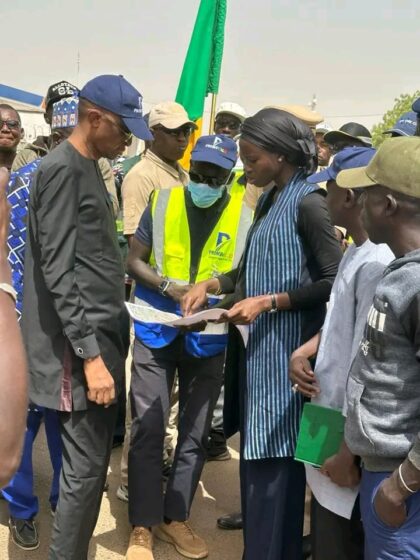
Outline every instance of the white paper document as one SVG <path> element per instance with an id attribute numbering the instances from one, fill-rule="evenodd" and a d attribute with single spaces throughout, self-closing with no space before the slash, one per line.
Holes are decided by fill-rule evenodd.
<path id="1" fill-rule="evenodd" d="M 310 465 L 305 464 L 307 482 L 313 494 L 320 505 L 338 515 L 350 520 L 359 489 L 359 487 L 353 488 L 342 488 L 331 482 L 328 477 L 320 473 L 320 470 Z"/>
<path id="2" fill-rule="evenodd" d="M 175 314 L 166 312 L 150 307 L 126 302 L 126 306 L 132 319 L 146 323 L 157 323 L 176 328 L 193 325 L 202 321 L 211 322 L 218 321 L 227 310 L 217 308 L 211 308 L 194 314 L 187 317 L 180 317 Z M 249 330 L 248 326 L 244 325 L 236 325 L 242 337 L 245 346 L 247 345 Z"/>

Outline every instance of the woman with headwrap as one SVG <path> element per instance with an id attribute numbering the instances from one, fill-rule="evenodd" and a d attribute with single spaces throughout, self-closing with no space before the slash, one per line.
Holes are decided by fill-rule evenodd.
<path id="1" fill-rule="evenodd" d="M 323 323 L 326 305 L 341 255 L 328 215 L 324 191 L 306 182 L 306 176 L 314 170 L 317 164 L 315 139 L 309 128 L 295 117 L 281 110 L 270 108 L 262 110 L 244 122 L 240 142 L 241 157 L 248 180 L 259 188 L 274 180 L 275 186 L 260 198 L 243 257 L 238 268 L 229 273 L 194 286 L 184 299 L 184 313 L 189 314 L 206 305 L 208 293 L 234 293 L 234 304 L 225 315 L 226 320 L 235 325 L 250 324 L 248 345 L 245 349 L 235 328 L 231 328 L 226 363 L 225 422 L 226 436 L 230 436 L 241 428 L 241 492 L 245 547 L 244 560 L 301 560 L 305 485 L 304 466 L 293 459 L 303 402 L 301 396 L 293 392 L 288 379 L 288 360 L 294 350 L 319 331 Z"/>

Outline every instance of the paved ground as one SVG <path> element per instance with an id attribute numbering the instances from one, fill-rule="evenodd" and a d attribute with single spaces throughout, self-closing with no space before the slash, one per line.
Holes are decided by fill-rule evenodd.
<path id="1" fill-rule="evenodd" d="M 225 462 L 207 464 L 193 506 L 191 521 L 193 526 L 207 541 L 211 560 L 240 560 L 242 549 L 242 537 L 240 532 L 229 532 L 221 531 L 216 528 L 216 520 L 219 516 L 239 509 L 238 453 L 232 449 L 233 460 Z M 128 542 L 129 528 L 127 517 L 127 505 L 116 498 L 115 491 L 118 485 L 118 471 L 121 449 L 113 451 L 109 481 L 110 487 L 103 499 L 100 516 L 92 543 L 89 559 L 106 560 L 123 560 Z M 19 549 L 10 541 L 7 523 L 8 517 L 7 508 L 4 502 L 0 500 L 0 560 L 46 560 L 47 556 L 49 537 L 52 520 L 48 507 L 48 497 L 51 469 L 43 433 L 40 433 L 37 447 L 34 457 L 34 470 L 36 474 L 36 488 L 40 501 L 40 513 L 38 519 L 38 524 L 41 540 L 41 546 L 37 551 L 25 552 Z M 171 545 L 157 541 L 155 553 L 155 560 L 182 560 L 182 556 L 178 555 Z M 233 440 L 233 447 L 237 449 L 237 441 Z"/>

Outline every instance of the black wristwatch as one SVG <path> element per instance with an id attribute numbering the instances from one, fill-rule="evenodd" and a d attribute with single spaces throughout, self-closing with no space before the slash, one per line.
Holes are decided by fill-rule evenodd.
<path id="1" fill-rule="evenodd" d="M 171 282 L 167 280 L 163 280 L 159 286 L 158 289 L 159 293 L 163 296 L 167 297 L 167 290 L 169 287 L 171 283 Z"/>

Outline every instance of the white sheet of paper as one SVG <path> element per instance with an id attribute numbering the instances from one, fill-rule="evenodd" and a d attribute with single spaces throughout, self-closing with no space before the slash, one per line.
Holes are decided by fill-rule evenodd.
<path id="1" fill-rule="evenodd" d="M 171 327 L 180 327 L 192 325 L 202 321 L 217 321 L 227 311 L 219 308 L 211 308 L 197 313 L 187 317 L 180 317 L 175 314 L 161 311 L 151 307 L 126 302 L 125 304 L 133 320 L 137 320 L 146 323 L 156 323 L 165 325 Z M 248 326 L 244 325 L 238 325 L 237 327 L 242 337 L 245 346 L 247 345 L 249 332 Z"/>
<path id="2" fill-rule="evenodd" d="M 331 482 L 328 477 L 320 473 L 320 470 L 310 465 L 305 464 L 307 482 L 319 504 L 336 514 L 350 520 L 359 489 L 358 487 L 353 489 L 349 488 L 342 488 Z"/>

